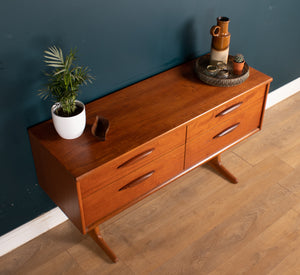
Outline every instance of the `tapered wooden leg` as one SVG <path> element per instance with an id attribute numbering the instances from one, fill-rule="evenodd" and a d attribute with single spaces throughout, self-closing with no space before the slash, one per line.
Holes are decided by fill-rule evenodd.
<path id="1" fill-rule="evenodd" d="M 218 156 L 215 157 L 208 162 L 209 165 L 216 170 L 227 179 L 231 182 L 234 183 L 238 183 L 238 181 L 236 177 L 232 174 L 223 166 L 221 162 L 221 158 L 219 154 Z"/>
<path id="2" fill-rule="evenodd" d="M 113 262 L 117 262 L 118 260 L 117 256 L 114 253 L 109 247 L 104 240 L 100 232 L 100 230 L 98 226 L 91 231 L 90 230 L 89 234 L 94 240 L 104 251 L 109 257 Z"/>

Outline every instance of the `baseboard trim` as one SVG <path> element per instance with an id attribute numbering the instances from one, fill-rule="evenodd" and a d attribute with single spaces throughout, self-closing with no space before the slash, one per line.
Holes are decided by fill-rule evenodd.
<path id="1" fill-rule="evenodd" d="M 1 256 L 9 252 L 33 239 L 62 223 L 68 219 L 62 211 L 57 207 L 53 209 L 29 222 L 15 229 L 0 237 L 0 256 Z M 295 94 L 300 91 L 300 77 L 271 92 L 268 96 L 266 105 L 266 109 Z"/>
<path id="2" fill-rule="evenodd" d="M 267 109 L 287 98 L 295 94 L 300 91 L 300 77 L 271 92 L 268 96 L 267 102 L 266 105 L 266 109 Z"/>
<path id="3" fill-rule="evenodd" d="M 28 242 L 33 239 L 62 223 L 68 219 L 62 211 L 57 207 L 53 209 L 38 217 L 15 229 L 0 237 L 0 256 L 1 256 Z"/>

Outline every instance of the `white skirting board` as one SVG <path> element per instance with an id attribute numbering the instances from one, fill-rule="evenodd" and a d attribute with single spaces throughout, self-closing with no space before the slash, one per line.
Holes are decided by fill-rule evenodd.
<path id="1" fill-rule="evenodd" d="M 62 211 L 57 207 L 53 209 L 32 220 L 0 237 L 0 257 L 5 254 L 26 243 L 40 235 L 62 223 L 68 219 Z"/>
<path id="2" fill-rule="evenodd" d="M 23 225 L 0 237 L 0 256 L 1 256 L 24 244 L 58 225 L 67 220 L 67 218 L 63 212 L 57 207 L 48 212 Z M 300 77 L 275 90 L 269 94 L 266 105 L 266 109 L 295 94 L 300 90 Z"/>
<path id="3" fill-rule="evenodd" d="M 300 91 L 300 77 L 296 79 L 275 90 L 270 93 L 269 94 L 267 99 L 266 108 L 267 109 L 278 103 L 283 100 L 295 94 Z"/>

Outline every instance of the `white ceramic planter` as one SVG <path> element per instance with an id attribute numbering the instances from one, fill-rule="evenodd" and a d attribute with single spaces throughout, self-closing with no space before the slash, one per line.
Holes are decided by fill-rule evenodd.
<path id="1" fill-rule="evenodd" d="M 82 106 L 83 108 L 82 112 L 74 116 L 70 117 L 62 117 L 55 114 L 55 110 L 60 107 L 59 103 L 54 104 L 51 109 L 51 112 L 54 126 L 57 132 L 62 138 L 67 139 L 73 139 L 77 138 L 82 135 L 86 125 L 86 114 L 85 107 L 83 103 L 77 100 L 76 99 L 76 104 Z"/>

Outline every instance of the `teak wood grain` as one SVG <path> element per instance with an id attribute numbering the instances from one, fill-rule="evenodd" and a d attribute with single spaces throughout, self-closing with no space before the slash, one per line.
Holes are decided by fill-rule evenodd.
<path id="1" fill-rule="evenodd" d="M 122 179 L 115 182 L 83 199 L 83 208 L 86 215 L 86 221 L 88 227 L 94 222 L 103 218 L 121 208 L 139 200 L 150 191 L 169 179 L 179 174 L 183 171 L 183 166 L 184 146 L 182 146 L 168 154 L 133 172 Z M 173 165 L 165 165 L 170 162 Z M 130 187 L 130 183 L 135 186 Z M 105 204 L 105 207 L 101 206 Z"/>
<path id="2" fill-rule="evenodd" d="M 93 192 L 98 189 L 103 187 L 109 183 L 113 181 L 117 180 L 126 175 L 134 171 L 144 165 L 154 160 L 165 153 L 170 151 L 176 148 L 185 143 L 185 127 L 180 127 L 175 130 L 162 136 L 158 140 L 157 138 L 129 152 L 122 155 L 114 160 L 110 161 L 103 165 L 98 167 L 89 173 L 79 177 L 81 191 L 83 197 L 85 197 Z M 101 181 L 98 179 L 101 178 Z"/>
<path id="3" fill-rule="evenodd" d="M 225 103 L 220 106 L 209 112 L 205 113 L 188 124 L 187 135 L 187 139 L 191 139 L 214 126 L 219 124 L 233 116 L 239 116 L 243 114 L 248 107 L 255 107 L 255 104 L 259 103 L 262 108 L 262 106 L 260 103 L 262 103 L 265 95 L 265 86 L 260 86 L 241 95 Z"/>
<path id="4" fill-rule="evenodd" d="M 235 178 L 220 162 L 220 153 L 261 129 L 266 99 L 272 78 L 250 67 L 250 77 L 240 85 L 228 88 L 208 86 L 197 79 L 193 72 L 193 65 L 195 61 L 191 61 L 92 102 L 86 105 L 87 119 L 87 126 L 82 136 L 74 140 L 65 140 L 58 137 L 50 120 L 28 129 L 39 182 L 42 187 L 52 199 L 66 214 L 82 233 L 90 233 L 110 256 L 114 261 L 116 256 L 110 253 L 110 249 L 102 239 L 98 225 L 159 189 L 195 167 L 210 160 L 213 167 L 231 181 L 236 182 Z M 110 128 L 105 142 L 100 141 L 91 134 L 91 128 L 97 114 L 109 120 Z"/>
<path id="5" fill-rule="evenodd" d="M 263 100 L 258 101 L 253 103 L 249 108 L 245 108 L 241 109 L 242 111 L 233 116 L 231 116 L 225 121 L 218 124 L 213 128 L 208 130 L 201 134 L 196 136 L 191 140 L 187 142 L 186 157 L 186 168 L 187 168 L 207 158 L 214 153 L 217 152 L 238 141 L 244 137 L 249 133 L 255 132 L 259 130 L 260 125 L 262 108 L 263 108 Z"/>
<path id="6" fill-rule="evenodd" d="M 42 146 L 46 147 L 71 174 L 76 178 L 122 155 L 179 126 L 195 119 L 242 94 L 246 93 L 255 87 L 264 86 L 270 83 L 271 78 L 250 67 L 250 77 L 240 85 L 228 88 L 209 86 L 198 80 L 193 72 L 193 61 L 174 68 L 90 103 L 86 105 L 87 117 L 87 126 L 83 135 L 77 139 L 70 141 L 59 138 L 50 120 L 30 129 L 30 134 L 36 136 Z M 95 118 L 99 113 L 110 121 L 110 128 L 105 142 L 100 142 L 89 132 Z"/>

